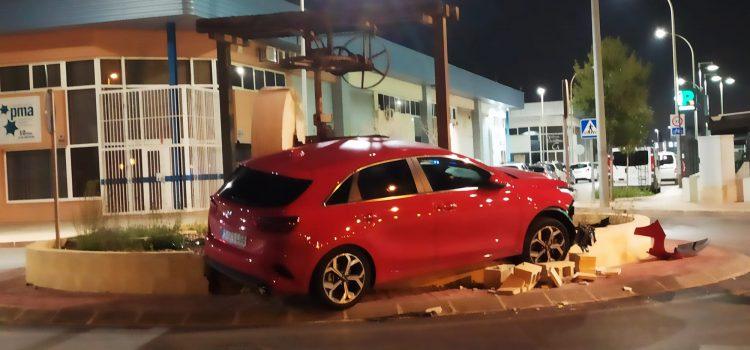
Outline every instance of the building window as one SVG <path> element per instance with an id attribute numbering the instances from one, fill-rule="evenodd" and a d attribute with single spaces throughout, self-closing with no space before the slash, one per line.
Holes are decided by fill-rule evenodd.
<path id="1" fill-rule="evenodd" d="M 100 59 L 101 81 L 102 84 L 111 85 L 121 85 L 122 83 L 121 60 L 117 59 Z"/>
<path id="2" fill-rule="evenodd" d="M 0 91 L 6 92 L 10 91 L 30 90 L 29 79 L 29 65 L 24 65 L 22 66 L 18 66 L 0 67 Z"/>
<path id="3" fill-rule="evenodd" d="M 255 90 L 259 90 L 265 87 L 264 72 L 260 70 L 254 70 L 255 86 Z"/>
<path id="4" fill-rule="evenodd" d="M 276 82 L 276 86 L 283 87 L 287 86 L 286 85 L 285 80 L 285 75 L 281 73 L 277 73 L 275 74 Z"/>
<path id="5" fill-rule="evenodd" d="M 517 135 L 518 133 L 518 129 L 514 128 L 510 128 L 509 131 L 509 135 Z"/>
<path id="6" fill-rule="evenodd" d="M 523 135 L 527 133 L 528 132 L 528 128 L 526 127 L 520 127 L 522 128 L 518 128 L 518 135 Z"/>
<path id="7" fill-rule="evenodd" d="M 6 153 L 7 184 L 8 192 L 8 200 L 24 200 L 47 199 L 52 197 L 51 164 L 51 155 L 49 150 L 34 150 L 30 151 L 14 151 Z M 63 149 L 58 149 L 58 193 L 60 197 L 67 197 L 65 153 Z"/>
<path id="8" fill-rule="evenodd" d="M 550 126 L 546 128 L 548 130 L 545 132 L 552 134 L 556 133 L 560 134 L 563 132 L 562 127 L 563 126 Z"/>
<path id="9" fill-rule="evenodd" d="M 70 144 L 86 144 L 98 142 L 97 129 L 96 95 L 94 89 L 84 89 L 82 90 L 69 90 L 68 93 L 69 128 Z"/>
<path id="10" fill-rule="evenodd" d="M 213 78 L 212 61 L 208 60 L 193 60 L 193 74 L 194 84 L 213 84 Z"/>
<path id="11" fill-rule="evenodd" d="M 169 67 L 168 60 L 163 59 L 159 60 L 155 59 L 129 59 L 125 60 L 126 79 L 128 85 L 160 85 L 169 84 Z M 178 60 L 177 75 L 177 84 L 184 84 L 191 82 L 190 76 L 189 61 L 185 60 Z"/>
<path id="12" fill-rule="evenodd" d="M 70 152 L 72 191 L 73 197 L 95 197 L 100 195 L 99 177 L 99 156 L 97 147 L 84 147 L 80 148 L 71 148 Z"/>
<path id="13" fill-rule="evenodd" d="M 420 116 L 420 103 L 416 101 L 401 99 L 386 95 L 382 94 L 378 94 L 378 108 L 383 111 L 391 109 L 395 110 L 397 112 L 416 116 Z"/>
<path id="14" fill-rule="evenodd" d="M 247 75 L 247 70 L 245 67 L 241 67 L 232 65 L 230 68 L 230 74 L 231 82 L 232 86 L 242 88 L 243 86 L 243 77 Z"/>
<path id="15" fill-rule="evenodd" d="M 33 81 L 33 88 L 57 87 L 61 86 L 60 69 L 60 64 L 48 64 L 44 65 L 36 65 L 32 67 Z"/>
<path id="16" fill-rule="evenodd" d="M 269 71 L 265 71 L 265 84 L 270 87 L 277 86 L 275 80 L 275 73 Z"/>
<path id="17" fill-rule="evenodd" d="M 93 85 L 95 84 L 94 71 L 94 60 L 86 60 L 84 61 L 72 61 L 66 63 L 66 70 L 67 86 L 82 86 Z"/>

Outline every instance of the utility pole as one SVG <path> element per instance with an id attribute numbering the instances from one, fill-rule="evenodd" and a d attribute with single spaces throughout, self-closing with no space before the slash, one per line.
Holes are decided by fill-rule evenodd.
<path id="1" fill-rule="evenodd" d="M 568 81 L 567 79 L 563 79 L 563 101 L 564 105 L 563 124 L 563 140 L 564 154 L 565 168 L 566 180 L 569 184 L 571 182 L 570 161 L 571 154 L 570 149 L 570 143 L 568 133 L 568 127 L 570 104 L 570 93 Z"/>
<path id="2" fill-rule="evenodd" d="M 677 101 L 677 96 L 679 96 L 678 71 L 677 65 L 676 44 L 676 32 L 675 23 L 674 8 L 671 0 L 667 0 L 670 9 L 671 23 L 672 48 L 673 64 L 673 77 L 674 97 L 673 101 L 676 118 L 680 118 L 679 105 Z M 682 161 L 683 163 L 681 148 L 681 135 L 677 135 L 676 139 L 677 141 L 677 156 L 676 165 L 678 169 L 677 183 L 680 188 L 682 188 L 682 179 L 683 175 L 682 168 Z"/>
<path id="3" fill-rule="evenodd" d="M 300 99 L 301 109 L 303 116 L 304 120 L 307 120 L 307 70 L 303 68 L 300 71 Z M 306 40 L 304 36 L 299 36 L 300 50 L 300 56 L 306 56 Z M 303 12 L 305 11 L 305 0 L 300 0 L 300 11 Z M 298 135 L 298 139 L 304 140 L 306 135 Z"/>
<path id="4" fill-rule="evenodd" d="M 607 142 L 606 137 L 605 108 L 601 48 L 600 17 L 599 4 L 599 0 L 591 0 L 592 16 L 592 28 L 594 71 L 595 99 L 598 134 L 597 140 L 599 165 L 599 191 L 600 207 L 604 208 L 608 208 L 610 203 L 609 170 Z"/>

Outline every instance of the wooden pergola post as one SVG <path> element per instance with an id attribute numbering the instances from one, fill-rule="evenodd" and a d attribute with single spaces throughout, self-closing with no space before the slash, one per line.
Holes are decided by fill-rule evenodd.
<path id="1" fill-rule="evenodd" d="M 234 117 L 232 107 L 232 87 L 230 74 L 231 64 L 231 47 L 230 43 L 217 37 L 216 42 L 217 60 L 216 67 L 219 96 L 220 116 L 220 126 L 222 149 L 223 179 L 228 181 L 235 168 L 235 144 L 236 134 Z"/>
<path id="2" fill-rule="evenodd" d="M 435 86 L 436 94 L 437 135 L 439 147 L 450 150 L 451 144 L 449 128 L 450 122 L 449 113 L 450 103 L 449 80 L 447 38 L 447 21 L 446 14 L 442 13 L 433 17 L 434 45 Z"/>

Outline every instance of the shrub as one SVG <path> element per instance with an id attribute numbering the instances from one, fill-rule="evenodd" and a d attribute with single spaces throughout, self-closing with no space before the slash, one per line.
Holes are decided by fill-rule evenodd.
<path id="1" fill-rule="evenodd" d="M 88 233 L 73 238 L 73 245 L 74 249 L 91 251 L 150 251 L 173 250 L 184 250 L 186 245 L 186 238 L 178 232 L 178 226 L 153 225 L 155 226 L 133 226 L 125 228 L 97 228 Z"/>

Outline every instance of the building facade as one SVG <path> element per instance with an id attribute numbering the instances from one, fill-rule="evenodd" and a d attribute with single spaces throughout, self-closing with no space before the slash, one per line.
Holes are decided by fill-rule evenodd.
<path id="1" fill-rule="evenodd" d="M 52 220 L 52 140 L 56 141 L 61 218 L 74 221 L 86 207 L 100 208 L 106 214 L 136 214 L 206 210 L 208 198 L 221 184 L 221 163 L 215 41 L 195 32 L 194 19 L 238 15 L 248 15 L 298 10 L 295 5 L 282 1 L 211 1 L 153 0 L 149 1 L 83 0 L 42 0 L 34 2 L 17 1 L 0 3 L 0 13 L 11 14 L 0 25 L 0 104 L 12 107 L 27 102 L 37 109 L 28 117 L 0 115 L 6 138 L 0 138 L 0 222 L 31 222 Z M 392 53 L 391 73 L 380 85 L 365 90 L 352 87 L 339 78 L 325 73 L 323 86 L 324 112 L 333 115 L 332 129 L 340 136 L 382 134 L 398 139 L 435 143 L 433 58 L 383 39 L 377 39 Z M 451 133 L 453 150 L 498 165 L 507 158 L 506 117 L 511 109 L 523 107 L 523 93 L 453 66 L 451 70 Z M 251 156 L 251 124 L 253 111 L 259 89 L 284 86 L 297 91 L 303 83 L 313 92 L 312 74 L 304 82 L 299 72 L 281 69 L 277 59 L 299 52 L 295 40 L 281 39 L 231 47 L 234 112 L 239 158 Z M 307 98 L 307 135 L 316 134 L 312 119 L 314 100 Z M 57 131 L 51 135 L 44 110 L 52 110 Z M 22 130 L 12 130 L 9 124 L 19 125 Z M 177 49 L 170 60 L 169 48 Z"/>
<path id="2" fill-rule="evenodd" d="M 525 104 L 523 109 L 512 110 L 509 117 L 508 142 L 509 161 L 531 164 L 541 161 L 557 161 L 564 164 L 565 160 L 563 133 L 564 117 L 564 106 L 563 101 L 544 101 L 543 106 L 544 111 L 542 114 L 542 103 L 538 102 Z M 580 117 L 570 116 L 568 120 L 568 136 L 571 160 L 571 164 L 590 160 L 591 140 L 582 140 L 580 136 Z"/>

